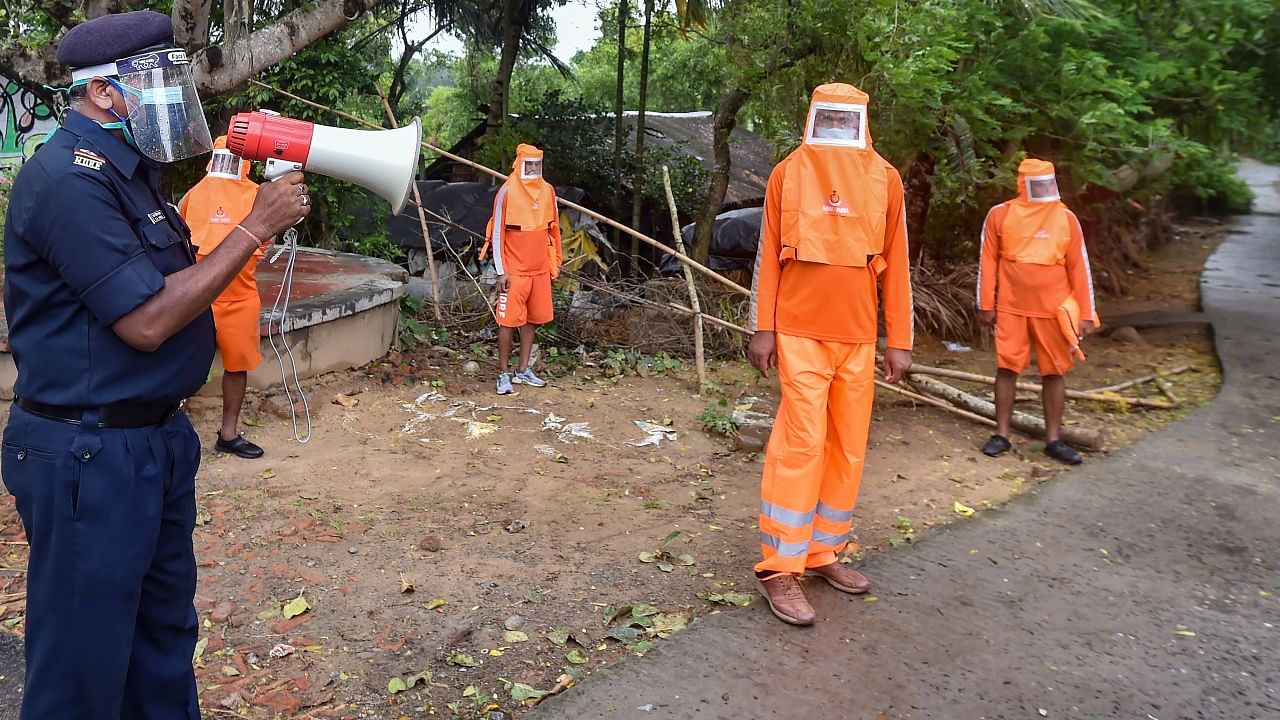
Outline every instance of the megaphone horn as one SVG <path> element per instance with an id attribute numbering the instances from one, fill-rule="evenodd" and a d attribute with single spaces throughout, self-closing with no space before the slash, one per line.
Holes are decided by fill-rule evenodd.
<path id="1" fill-rule="evenodd" d="M 360 185 L 388 201 L 394 214 L 399 214 L 408 201 L 420 154 L 421 128 L 419 118 L 415 116 L 411 124 L 395 130 L 365 131 L 332 127 L 284 117 L 274 113 L 260 111 L 236 114 L 231 120 L 227 141 L 228 149 L 246 160 L 266 162 L 265 176 L 272 181 L 294 170 L 313 172 Z"/>

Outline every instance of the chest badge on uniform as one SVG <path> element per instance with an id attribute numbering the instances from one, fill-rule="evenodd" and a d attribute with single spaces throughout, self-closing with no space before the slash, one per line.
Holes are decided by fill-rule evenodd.
<path id="1" fill-rule="evenodd" d="M 98 172 L 107 161 L 105 158 L 85 149 L 75 149 L 73 156 L 73 164 L 79 166 L 89 168 Z"/>
<path id="2" fill-rule="evenodd" d="M 227 215 L 223 207 L 219 206 L 214 214 L 210 218 L 209 220 L 211 224 L 231 224 L 231 220 Z"/>
<path id="3" fill-rule="evenodd" d="M 148 218 L 153 225 L 161 223 L 165 220 L 165 215 L 163 211 L 158 210 L 148 213 Z"/>
<path id="4" fill-rule="evenodd" d="M 849 215 L 850 211 L 848 204 L 844 202 L 839 194 L 836 190 L 832 190 L 831 194 L 823 204 L 823 212 L 829 215 L 845 216 Z"/>

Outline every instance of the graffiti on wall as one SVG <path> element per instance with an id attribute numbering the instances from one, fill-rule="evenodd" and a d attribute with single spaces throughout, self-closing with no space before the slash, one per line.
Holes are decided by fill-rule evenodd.
<path id="1" fill-rule="evenodd" d="M 19 165 L 34 153 L 47 132 L 55 126 L 54 112 L 41 98 L 1 75 L 0 84 L 3 88 L 3 97 L 0 101 L 0 167 Z"/>

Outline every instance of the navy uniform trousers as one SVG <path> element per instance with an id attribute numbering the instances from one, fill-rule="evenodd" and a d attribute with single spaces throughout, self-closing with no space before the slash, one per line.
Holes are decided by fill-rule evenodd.
<path id="1" fill-rule="evenodd" d="M 196 510 L 194 486 L 200 451 L 198 436 L 180 410 L 161 425 L 132 429 L 99 428 L 88 413 L 82 426 L 40 418 L 14 405 L 3 435 L 3 480 L 16 502 L 30 545 L 26 631 L 26 684 L 22 720 L 196 720 L 200 717 L 192 664 L 199 626 L 193 604 L 197 576 L 192 539 Z"/>

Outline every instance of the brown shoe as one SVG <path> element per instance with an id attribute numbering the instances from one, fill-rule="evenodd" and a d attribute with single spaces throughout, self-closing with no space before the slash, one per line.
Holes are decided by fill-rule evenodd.
<path id="1" fill-rule="evenodd" d="M 835 562 L 828 565 L 807 569 L 811 572 L 823 578 L 831 585 L 837 589 L 850 594 L 865 594 L 871 589 L 871 582 L 863 575 L 839 562 Z"/>
<path id="2" fill-rule="evenodd" d="M 759 581 L 764 596 L 774 614 L 786 623 L 802 626 L 814 625 L 816 614 L 805 596 L 797 577 L 792 575 L 782 574 L 769 579 Z"/>

